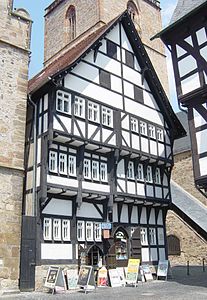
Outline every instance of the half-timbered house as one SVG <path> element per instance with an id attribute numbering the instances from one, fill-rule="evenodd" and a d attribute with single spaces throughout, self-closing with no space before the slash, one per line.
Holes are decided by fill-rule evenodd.
<path id="1" fill-rule="evenodd" d="M 207 196 L 207 99 L 207 54 L 206 56 L 207 50 L 207 2 L 203 0 L 194 1 L 188 0 L 178 2 L 171 21 L 170 25 L 157 35 L 157 38 L 159 36 L 168 47 L 171 53 L 172 57 L 178 100 L 179 103 L 182 107 L 187 108 L 191 140 L 195 185 L 203 195 Z"/>
<path id="2" fill-rule="evenodd" d="M 26 148 L 26 174 L 23 219 L 22 256 L 27 257 L 29 247 L 36 247 L 36 256 L 33 262 L 37 273 L 43 265 L 56 264 L 77 265 L 80 257 L 87 263 L 94 266 L 101 262 L 126 267 L 128 257 L 141 258 L 142 263 L 148 263 L 156 265 L 159 260 L 167 259 L 165 225 L 166 213 L 171 202 L 170 185 L 170 178 L 173 161 L 172 147 L 174 139 L 181 137 L 186 133 L 173 111 L 165 94 L 134 25 L 126 11 L 121 16 L 93 32 L 74 47 L 54 61 L 29 82 L 29 103 L 27 119 Z M 24 271 L 25 259 L 23 259 L 21 286 L 27 285 L 28 277 Z"/>

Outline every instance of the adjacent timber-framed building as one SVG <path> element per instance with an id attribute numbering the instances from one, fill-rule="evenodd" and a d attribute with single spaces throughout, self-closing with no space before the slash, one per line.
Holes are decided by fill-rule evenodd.
<path id="1" fill-rule="evenodd" d="M 188 0 L 178 2 L 171 21 L 170 25 L 158 34 L 155 36 L 159 36 L 167 46 L 171 52 L 175 77 L 176 87 L 179 105 L 185 108 L 187 108 L 191 141 L 193 165 L 195 184 L 197 188 L 203 195 L 207 196 L 207 99 L 207 43 L 207 2 L 203 0 L 194 1 Z"/>
<path id="2" fill-rule="evenodd" d="M 132 20 L 127 11 L 113 20 L 90 33 L 51 62 L 29 82 L 29 96 L 27 120 L 25 161 L 26 173 L 23 214 L 21 275 L 20 284 L 22 289 L 34 288 L 35 277 L 42 277 L 42 270 L 50 264 L 78 266 L 80 257 L 85 257 L 85 263 L 95 266 L 100 262 L 109 265 L 126 266 L 128 257 L 141 258 L 142 263 L 157 265 L 158 261 L 167 258 L 165 223 L 166 213 L 171 202 L 170 179 L 173 162 L 172 148 L 174 139 L 184 136 L 185 132 L 170 105 Z M 69 17 L 74 29 L 74 7 Z M 55 1 L 51 9 L 55 10 L 59 2 Z M 33 258 L 28 255 L 34 253 Z"/>

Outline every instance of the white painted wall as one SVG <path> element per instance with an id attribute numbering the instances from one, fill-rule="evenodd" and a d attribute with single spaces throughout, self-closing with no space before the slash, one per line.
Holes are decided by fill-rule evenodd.
<path id="1" fill-rule="evenodd" d="M 139 224 L 137 223 L 139 223 L 138 214 L 137 206 L 133 206 L 132 210 L 131 219 L 131 223 Z"/>
<path id="2" fill-rule="evenodd" d="M 78 186 L 78 181 L 75 179 L 64 178 L 59 176 L 51 175 L 47 175 L 47 183 L 56 184 L 64 186 L 73 187 L 77 188 Z"/>
<path id="3" fill-rule="evenodd" d="M 52 244 L 42 243 L 41 246 L 41 259 L 53 259 L 51 260 L 60 259 L 72 259 L 72 245 L 70 244 Z"/>
<path id="4" fill-rule="evenodd" d="M 148 262 L 149 260 L 149 248 L 142 248 L 141 251 L 142 262 Z"/>
<path id="5" fill-rule="evenodd" d="M 83 189 L 95 191 L 100 192 L 98 191 L 103 192 L 109 193 L 110 189 L 111 188 L 107 185 L 100 184 L 96 183 L 88 182 L 83 181 L 82 185 Z"/>

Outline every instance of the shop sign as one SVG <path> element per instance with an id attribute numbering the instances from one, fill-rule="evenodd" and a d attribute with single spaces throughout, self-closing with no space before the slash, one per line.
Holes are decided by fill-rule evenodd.
<path id="1" fill-rule="evenodd" d="M 63 272 L 60 267 L 54 267 L 50 266 L 48 270 L 48 271 L 45 282 L 44 286 L 48 288 L 53 289 L 53 293 L 56 288 L 58 289 L 58 288 L 62 290 L 66 290 L 66 284 Z"/>
<path id="2" fill-rule="evenodd" d="M 106 222 L 105 223 L 101 223 L 101 228 L 104 230 L 111 230 L 112 226 L 111 223 L 107 222 L 109 223 Z"/>
<path id="3" fill-rule="evenodd" d="M 124 268 L 122 267 L 118 267 L 116 268 L 119 275 L 122 286 L 125 286 L 126 283 L 125 276 Z"/>
<path id="4" fill-rule="evenodd" d="M 110 231 L 108 230 L 103 230 L 103 238 L 105 239 L 109 239 L 110 237 Z"/>
<path id="5" fill-rule="evenodd" d="M 139 268 L 141 268 L 146 281 L 154 280 L 153 279 L 153 277 L 151 272 L 150 267 L 149 265 L 143 265 Z"/>

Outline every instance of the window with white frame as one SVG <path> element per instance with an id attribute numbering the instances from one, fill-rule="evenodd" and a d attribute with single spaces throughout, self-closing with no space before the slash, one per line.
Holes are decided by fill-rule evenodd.
<path id="1" fill-rule="evenodd" d="M 91 166 L 91 163 L 89 159 L 84 159 L 84 165 L 83 170 L 84 178 L 91 179 L 91 168 L 90 170 Z"/>
<path id="2" fill-rule="evenodd" d="M 49 156 L 49 171 L 52 172 L 57 172 L 57 153 L 58 152 L 50 151 Z"/>
<path id="3" fill-rule="evenodd" d="M 155 173 L 155 183 L 157 184 L 161 184 L 161 177 L 160 172 L 160 168 L 156 168 Z"/>
<path id="4" fill-rule="evenodd" d="M 131 129 L 131 131 L 138 133 L 138 120 L 135 118 L 131 117 L 130 123 Z"/>
<path id="5" fill-rule="evenodd" d="M 128 170 L 127 175 L 128 179 L 134 179 L 134 164 L 131 160 L 128 164 Z"/>
<path id="6" fill-rule="evenodd" d="M 44 240 L 51 240 L 52 238 L 52 220 L 49 218 L 44 218 L 43 225 L 43 234 Z"/>
<path id="7" fill-rule="evenodd" d="M 75 96 L 74 105 L 74 115 L 75 115 L 79 117 L 85 117 L 85 99 L 84 99 L 80 97 Z"/>
<path id="8" fill-rule="evenodd" d="M 141 121 L 140 122 L 140 133 L 144 135 L 147 135 L 147 124 L 145 122 Z"/>
<path id="9" fill-rule="evenodd" d="M 77 224 L 77 237 L 78 241 L 84 241 L 85 239 L 85 225 L 84 221 L 78 221 Z"/>
<path id="10" fill-rule="evenodd" d="M 150 245 L 156 245 L 156 229 L 154 228 L 149 228 L 149 241 Z"/>
<path id="11" fill-rule="evenodd" d="M 67 155 L 65 154 L 60 153 L 59 156 L 59 173 L 62 174 L 67 174 Z"/>
<path id="12" fill-rule="evenodd" d="M 54 219 L 53 222 L 53 239 L 57 241 L 60 241 L 61 239 L 61 220 L 59 219 Z"/>
<path id="13" fill-rule="evenodd" d="M 107 164 L 102 162 L 100 164 L 100 180 L 103 181 L 107 181 Z"/>
<path id="14" fill-rule="evenodd" d="M 76 157 L 71 155 L 69 155 L 68 158 L 68 171 L 69 175 L 74 176 L 76 176 Z"/>
<path id="15" fill-rule="evenodd" d="M 157 128 L 157 139 L 160 141 L 164 141 L 164 134 L 162 129 L 161 128 Z"/>
<path id="16" fill-rule="evenodd" d="M 95 180 L 99 180 L 99 162 L 97 161 L 92 161 L 92 179 Z"/>
<path id="17" fill-rule="evenodd" d="M 144 227 L 140 228 L 140 233 L 141 241 L 141 245 L 148 245 L 147 229 L 148 228 L 142 228 Z"/>
<path id="18" fill-rule="evenodd" d="M 148 126 L 148 133 L 150 138 L 156 138 L 155 130 L 155 126 L 150 124 Z"/>
<path id="19" fill-rule="evenodd" d="M 101 223 L 96 223 L 95 222 L 94 227 L 95 241 L 101 241 L 102 240 L 102 236 Z"/>
<path id="20" fill-rule="evenodd" d="M 89 241 L 93 241 L 93 222 L 88 222 L 87 220 L 86 225 L 86 240 Z"/>
<path id="21" fill-rule="evenodd" d="M 112 127 L 113 125 L 113 113 L 112 109 L 110 109 L 106 107 L 102 107 L 102 124 L 108 126 Z"/>
<path id="22" fill-rule="evenodd" d="M 71 94 L 61 91 L 57 91 L 56 98 L 56 110 L 62 112 L 70 114 L 71 112 Z"/>
<path id="23" fill-rule="evenodd" d="M 143 181 L 144 179 L 143 165 L 142 164 L 138 164 L 138 168 L 137 177 L 138 180 Z"/>
<path id="24" fill-rule="evenodd" d="M 88 118 L 90 121 L 99 122 L 99 105 L 95 103 L 91 102 L 88 102 Z"/>
<path id="25" fill-rule="evenodd" d="M 151 166 L 147 166 L 146 183 L 147 182 L 152 182 L 153 181 L 152 176 L 152 167 Z"/>
<path id="26" fill-rule="evenodd" d="M 70 241 L 70 220 L 62 220 L 62 237 L 63 241 Z"/>

